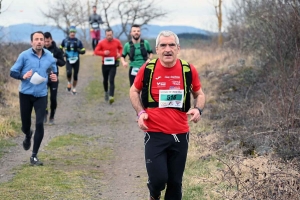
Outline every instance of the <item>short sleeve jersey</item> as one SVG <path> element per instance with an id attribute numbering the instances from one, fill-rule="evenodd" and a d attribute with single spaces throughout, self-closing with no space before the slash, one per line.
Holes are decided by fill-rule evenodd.
<path id="1" fill-rule="evenodd" d="M 162 132 L 168 134 L 176 134 L 185 133 L 189 131 L 188 120 L 186 113 L 172 108 L 160 108 L 147 108 L 146 111 L 149 117 L 145 122 L 149 129 L 145 131 L 154 132 Z M 183 89 L 184 87 L 182 68 L 181 64 L 179 58 L 173 68 L 167 68 L 161 65 L 160 60 L 157 61 L 153 74 L 151 88 L 151 93 L 155 101 L 159 101 L 159 90 L 179 89 Z M 200 91 L 201 85 L 197 70 L 194 66 L 190 64 L 192 76 L 192 91 Z M 138 90 L 142 90 L 143 85 L 144 73 L 146 64 L 144 64 L 139 71 L 134 81 L 134 85 Z"/>
<path id="2" fill-rule="evenodd" d="M 134 60 L 130 62 L 130 67 L 136 68 L 140 68 L 145 62 L 145 60 L 144 60 L 140 50 L 141 46 L 140 43 L 134 43 L 135 52 L 134 53 Z M 130 45 L 128 41 L 127 43 L 125 43 L 122 54 L 125 57 L 127 54 L 129 57 L 130 53 Z M 148 41 L 146 40 L 144 40 L 144 46 L 146 50 L 148 53 L 152 53 L 152 49 Z"/>

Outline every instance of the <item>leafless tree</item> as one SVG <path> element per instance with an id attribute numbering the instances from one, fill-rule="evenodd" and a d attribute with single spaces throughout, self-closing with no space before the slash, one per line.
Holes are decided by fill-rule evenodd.
<path id="1" fill-rule="evenodd" d="M 68 35 L 69 31 L 69 27 L 72 25 L 77 27 L 81 29 L 81 32 L 79 32 L 79 37 L 83 40 L 87 38 L 86 24 L 88 12 L 87 6 L 81 1 L 65 0 L 61 0 L 54 3 L 52 3 L 48 2 L 48 11 L 41 11 L 44 16 L 49 19 L 55 22 L 56 26 L 66 34 L 64 35 Z"/>
<path id="2" fill-rule="evenodd" d="M 11 0 L 11 1 L 8 7 L 4 10 L 3 9 L 2 4 L 4 1 L 5 0 L 0 0 L 0 14 L 9 8 L 9 7 L 13 1 L 14 0 Z"/>
<path id="3" fill-rule="evenodd" d="M 147 24 L 151 21 L 161 18 L 167 15 L 167 11 L 163 10 L 158 6 L 159 4 L 157 0 L 122 0 L 118 1 L 110 0 L 99 0 L 98 4 L 97 4 L 105 22 L 105 26 L 111 29 L 111 25 L 114 21 L 121 25 L 121 30 L 115 31 L 115 37 L 120 38 L 124 34 L 128 39 L 130 36 L 129 31 L 132 24 L 136 23 L 142 26 Z"/>
<path id="4" fill-rule="evenodd" d="M 91 1 L 89 0 L 83 3 L 82 1 L 65 0 L 61 0 L 55 3 L 48 2 L 48 11 L 46 12 L 42 11 L 43 15 L 47 18 L 55 22 L 56 26 L 60 29 L 66 34 L 68 34 L 68 28 L 72 25 L 78 26 L 82 29 L 83 37 L 87 39 L 87 28 L 89 25 L 87 19 L 90 13 L 91 7 L 92 5 L 96 5 L 101 16 L 104 22 L 103 26 L 108 28 L 112 28 L 112 23 L 121 24 L 121 30 L 114 30 L 116 38 L 120 38 L 123 35 L 130 37 L 129 32 L 131 25 L 136 23 L 140 25 L 145 25 L 154 20 L 166 16 L 167 12 L 160 8 L 158 0 L 122 0 L 118 1 L 112 0 L 101 0 Z"/>
<path id="5" fill-rule="evenodd" d="M 2 7 L 2 1 L 4 0 L 0 0 L 0 13 L 1 15 Z"/>
<path id="6" fill-rule="evenodd" d="M 210 2 L 213 4 L 213 5 L 215 9 L 215 14 L 217 18 L 218 22 L 218 42 L 219 46 L 222 46 L 223 44 L 223 36 L 222 31 L 223 21 L 222 6 L 223 0 L 214 0 Z"/>

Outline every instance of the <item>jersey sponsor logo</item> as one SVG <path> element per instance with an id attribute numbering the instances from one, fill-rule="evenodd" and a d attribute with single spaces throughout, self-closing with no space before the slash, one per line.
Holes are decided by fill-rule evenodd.
<path id="1" fill-rule="evenodd" d="M 158 77 L 154 79 L 158 80 L 162 77 L 160 76 L 159 75 Z"/>
<path id="2" fill-rule="evenodd" d="M 166 82 L 157 82 L 157 85 L 160 86 L 166 86 Z"/>
<path id="3" fill-rule="evenodd" d="M 165 76 L 165 78 L 170 79 L 180 79 L 180 76 Z"/>
<path id="4" fill-rule="evenodd" d="M 175 85 L 180 85 L 180 81 L 172 81 L 172 84 Z"/>
<path id="5" fill-rule="evenodd" d="M 170 86 L 169 90 L 170 89 L 173 90 L 178 89 L 179 91 L 180 87 L 178 86 Z"/>
<path id="6" fill-rule="evenodd" d="M 182 101 L 175 101 L 177 107 L 178 106 L 179 106 L 181 102 Z"/>
<path id="7" fill-rule="evenodd" d="M 169 103 L 172 103 L 170 102 L 160 102 L 160 103 L 162 107 L 165 107 L 169 105 Z"/>

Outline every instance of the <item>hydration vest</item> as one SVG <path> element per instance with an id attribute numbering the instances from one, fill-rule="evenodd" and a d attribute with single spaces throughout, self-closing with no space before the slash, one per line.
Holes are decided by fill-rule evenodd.
<path id="1" fill-rule="evenodd" d="M 148 58 L 148 54 L 144 44 L 144 40 L 142 38 L 140 41 L 140 48 L 142 56 L 145 62 Z M 130 61 L 134 61 L 135 49 L 134 45 L 132 41 L 129 41 L 130 48 L 130 52 L 129 55 Z"/>
<path id="2" fill-rule="evenodd" d="M 66 50 L 68 51 L 72 51 L 77 52 L 77 50 L 78 44 L 77 46 L 78 39 L 76 38 L 73 39 L 75 40 L 70 40 L 70 39 L 68 36 L 66 43 L 65 47 L 66 45 Z"/>
<path id="3" fill-rule="evenodd" d="M 151 93 L 151 89 L 153 74 L 156 64 L 158 59 L 153 59 L 146 65 L 144 73 L 143 85 L 141 97 L 142 103 L 145 109 L 146 108 L 154 108 L 159 106 L 158 102 L 154 100 L 154 99 Z M 189 63 L 183 60 L 179 59 L 181 63 L 182 68 L 182 72 L 184 83 L 184 95 L 183 104 L 182 108 L 172 108 L 179 110 L 183 112 L 188 112 L 191 106 L 191 100 L 190 93 L 191 89 L 192 77 L 191 69 Z"/>

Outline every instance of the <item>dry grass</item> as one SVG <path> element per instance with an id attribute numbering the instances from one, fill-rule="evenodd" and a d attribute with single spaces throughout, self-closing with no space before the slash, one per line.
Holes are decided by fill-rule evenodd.
<path id="1" fill-rule="evenodd" d="M 6 84 L 3 87 L 5 101 L 4 105 L 0 107 L 0 139 L 9 137 L 16 136 L 17 133 L 20 125 L 19 112 L 19 107 L 18 88 L 18 81 L 12 80 L 11 80 Z"/>
<path id="2" fill-rule="evenodd" d="M 252 72 L 260 66 L 255 65 L 256 61 L 255 57 L 242 55 L 243 54 L 229 50 L 215 49 L 206 47 L 203 49 L 195 49 L 183 50 L 180 57 L 195 65 L 198 70 L 203 89 L 206 95 L 206 106 L 203 117 L 202 122 L 196 125 L 191 124 L 191 139 L 187 164 L 186 166 L 184 182 L 184 199 L 293 199 L 299 199 L 299 175 L 297 165 L 297 159 L 290 163 L 281 160 L 275 152 L 259 156 L 254 148 L 249 153 L 245 154 L 244 149 L 253 147 L 245 145 L 239 138 L 246 134 L 247 136 L 247 129 L 242 124 L 237 126 L 233 123 L 226 123 L 226 120 L 242 120 L 243 116 L 248 113 L 248 107 L 244 107 L 253 96 L 245 96 L 250 99 L 243 104 L 238 104 L 238 101 L 231 101 L 231 99 L 244 97 L 233 96 L 232 94 L 239 95 L 239 93 L 235 93 L 236 88 L 251 88 L 251 85 L 240 85 L 234 86 L 235 82 L 226 82 L 233 77 L 240 81 L 236 83 L 248 84 L 247 78 L 252 78 L 249 83 L 257 78 L 255 73 Z M 261 134 L 256 134 L 248 133 L 248 139 L 259 144 L 271 137 L 271 133 L 262 131 Z M 263 111 L 259 112 L 254 106 L 251 111 L 253 119 L 256 115 L 266 111 L 260 103 L 256 105 Z M 237 107 L 232 114 L 228 108 Z M 236 145 L 229 148 L 231 142 Z"/>

